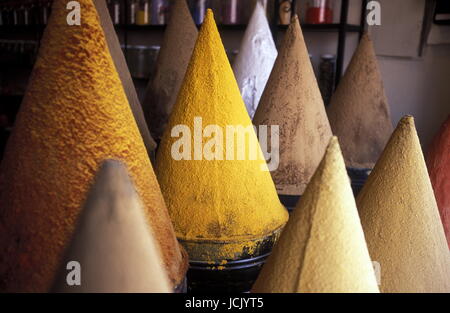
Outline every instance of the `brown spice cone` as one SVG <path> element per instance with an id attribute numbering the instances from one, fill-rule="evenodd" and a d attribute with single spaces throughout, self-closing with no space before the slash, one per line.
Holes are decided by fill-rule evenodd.
<path id="1" fill-rule="evenodd" d="M 330 104 L 327 110 L 333 134 L 339 137 L 344 157 L 347 167 L 358 168 L 372 168 L 383 150 L 393 130 L 388 102 L 385 94 L 382 80 L 372 42 L 366 33 L 362 38 L 358 48 L 355 52 L 347 69 L 331 99 Z"/>
<path id="2" fill-rule="evenodd" d="M 143 103 L 143 107 L 146 119 L 153 137 L 159 142 L 162 136 L 167 123 L 168 119 L 176 100 L 197 38 L 198 32 L 190 13 L 187 4 L 185 0 L 176 0 L 172 8 L 172 14 L 165 32 L 154 73 L 148 84 L 145 97 Z"/>
<path id="3" fill-rule="evenodd" d="M 321 160 L 329 140 L 332 134 L 316 79 L 311 64 L 298 19 L 296 16 L 286 32 L 282 46 L 254 117 L 253 124 L 257 126 L 262 125 L 279 125 L 280 129 L 280 162 L 278 168 L 271 172 L 279 194 L 292 195 L 301 195 Z"/>

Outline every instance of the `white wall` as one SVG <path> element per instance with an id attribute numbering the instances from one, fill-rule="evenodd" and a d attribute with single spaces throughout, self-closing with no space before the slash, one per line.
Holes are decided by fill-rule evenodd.
<path id="1" fill-rule="evenodd" d="M 379 62 L 384 82 L 386 93 L 391 107 L 392 121 L 396 124 L 401 117 L 406 114 L 414 115 L 418 132 L 423 148 L 426 149 L 432 138 L 440 126 L 450 113 L 450 45 L 441 45 L 439 46 L 426 46 L 424 58 L 415 60 L 387 57 L 379 57 Z"/>

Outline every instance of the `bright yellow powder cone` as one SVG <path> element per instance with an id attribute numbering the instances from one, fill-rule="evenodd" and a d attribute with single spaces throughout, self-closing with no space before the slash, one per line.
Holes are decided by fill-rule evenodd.
<path id="1" fill-rule="evenodd" d="M 323 101 L 317 83 L 297 16 L 295 17 L 286 32 L 282 46 L 252 122 L 256 125 L 280 125 L 280 165 L 272 174 L 278 193 L 282 195 L 302 195 L 306 187 L 322 158 L 332 133 L 327 117 Z"/>
<path id="2" fill-rule="evenodd" d="M 0 291 L 47 291 L 53 279 L 64 248 L 74 228 L 74 224 L 85 198 L 86 194 L 101 161 L 110 157 L 123 161 L 127 166 L 142 200 L 157 240 L 161 247 L 166 267 L 172 284 L 176 285 L 183 279 L 186 267 L 171 224 L 167 210 L 138 129 L 108 49 L 95 8 L 91 0 L 80 0 L 81 10 L 81 26 L 69 26 L 66 21 L 66 1 L 58 0 L 53 3 L 52 14 L 43 38 L 40 51 L 32 75 L 1 165 L 0 176 Z"/>
<path id="3" fill-rule="evenodd" d="M 175 229 L 177 237 L 182 240 L 187 248 L 191 260 L 204 260 L 233 259 L 238 258 L 245 248 L 251 254 L 261 239 L 272 234 L 283 226 L 288 218 L 287 211 L 280 203 L 272 180 L 263 159 L 251 160 L 247 154 L 243 160 L 208 160 L 203 157 L 197 161 L 194 154 L 191 160 L 175 160 L 172 155 L 173 144 L 180 139 L 171 137 L 171 130 L 178 125 L 186 125 L 194 135 L 194 118 L 201 117 L 203 126 L 214 124 L 222 130 L 228 125 L 248 127 L 252 126 L 223 46 L 211 11 L 209 10 L 202 26 L 184 81 L 157 154 L 156 171 Z M 249 142 L 258 140 L 251 127 L 244 145 L 249 147 Z M 219 246 L 205 248 L 208 242 Z M 194 148 L 194 139 L 189 138 L 189 142 Z M 222 143 L 226 141 L 216 138 Z"/>
<path id="4" fill-rule="evenodd" d="M 159 247 L 154 238 L 151 230 L 145 219 L 142 203 L 132 183 L 125 167 L 121 162 L 113 160 L 106 160 L 102 165 L 89 192 L 86 203 L 80 216 L 76 230 L 65 258 L 61 265 L 61 270 L 53 288 L 53 292 L 157 292 L 169 293 L 171 289 L 160 255 Z M 67 277 L 69 272 L 65 266 L 74 259 L 80 266 L 80 285 L 67 285 Z"/>
<path id="5" fill-rule="evenodd" d="M 385 292 L 450 292 L 450 256 L 443 228 L 436 203 L 412 117 L 406 116 L 399 123 L 375 167 L 357 198 L 357 203 L 370 254 L 373 260 L 379 262 L 381 267 L 381 282 L 380 291 Z"/>
<path id="6" fill-rule="evenodd" d="M 339 137 L 346 165 L 353 168 L 372 168 L 382 152 L 393 130 L 388 102 L 385 94 L 381 75 L 372 42 L 366 33 L 362 38 L 358 47 L 354 54 L 350 63 L 336 90 L 331 99 L 330 104 L 327 110 L 333 134 Z"/>
<path id="7" fill-rule="evenodd" d="M 265 265 L 262 270 L 251 292 L 279 292 L 283 293 L 302 292 L 378 292 L 376 278 L 369 256 L 357 210 L 337 138 L 333 137 L 317 170 L 311 180 Z"/>

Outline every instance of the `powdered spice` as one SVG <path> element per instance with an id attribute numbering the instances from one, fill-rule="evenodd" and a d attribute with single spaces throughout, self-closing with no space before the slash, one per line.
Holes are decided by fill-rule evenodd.
<path id="1" fill-rule="evenodd" d="M 360 193 L 357 198 L 357 205 L 372 260 L 379 262 L 381 269 L 381 280 L 380 291 L 385 292 L 450 292 L 450 254 L 436 203 L 412 117 L 407 115 L 399 123 Z"/>
<path id="2" fill-rule="evenodd" d="M 275 171 L 271 172 L 279 194 L 290 195 L 301 195 L 321 160 L 329 140 L 332 135 L 322 99 L 312 67 L 298 19 L 296 16 L 287 30 L 282 46 L 254 117 L 253 122 L 256 126 L 263 125 L 279 125 L 280 131 L 280 165 Z"/>
<path id="3" fill-rule="evenodd" d="M 69 26 L 66 21 L 66 1 L 56 0 L 53 5 L 52 14 L 44 35 L 38 57 L 32 75 L 1 165 L 0 176 L 0 263 L 0 289 L 4 291 L 26 291 L 47 292 L 53 279 L 65 246 L 72 232 L 87 191 L 100 164 L 104 159 L 111 158 L 123 161 L 127 166 L 144 205 L 146 214 L 160 246 L 171 282 L 174 286 L 183 279 L 187 266 L 177 242 L 164 202 L 144 145 L 118 75 L 116 71 L 92 0 L 81 0 L 82 26 Z"/>

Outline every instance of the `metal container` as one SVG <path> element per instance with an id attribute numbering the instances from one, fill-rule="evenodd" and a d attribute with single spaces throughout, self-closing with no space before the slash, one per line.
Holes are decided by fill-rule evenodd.
<path id="1" fill-rule="evenodd" d="M 270 254 L 273 246 L 281 234 L 282 228 L 280 228 L 267 235 L 260 238 L 248 239 L 239 239 L 234 241 L 206 240 L 180 240 L 180 242 L 185 248 L 189 255 L 189 269 L 187 274 L 188 292 L 193 293 L 236 293 L 249 292 L 267 258 Z M 237 243 L 242 245 L 242 251 L 236 255 L 233 259 L 222 259 L 219 257 L 214 260 L 208 260 L 212 256 L 219 256 L 224 249 Z M 247 243 L 255 248 L 249 249 Z"/>
<path id="2" fill-rule="evenodd" d="M 122 45 L 126 58 L 130 73 L 133 78 L 144 79 L 148 79 L 153 72 L 156 62 L 156 61 L 160 48 L 159 46 L 146 46 L 134 45 L 129 45 L 126 49 Z"/>
<path id="3" fill-rule="evenodd" d="M 351 180 L 351 186 L 355 197 L 357 196 L 362 189 L 370 174 L 372 170 L 371 168 L 360 169 L 358 168 L 349 168 L 348 166 L 347 171 L 348 175 Z"/>

